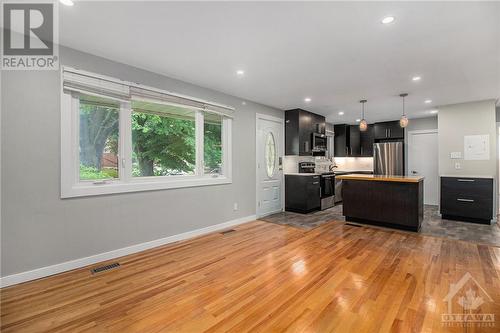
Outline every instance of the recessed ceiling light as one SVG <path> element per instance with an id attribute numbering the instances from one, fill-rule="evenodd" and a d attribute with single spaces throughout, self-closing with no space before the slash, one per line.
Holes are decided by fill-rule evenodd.
<path id="1" fill-rule="evenodd" d="M 424 101 L 425 104 L 429 104 L 432 103 L 432 100 L 428 99 Z"/>
<path id="2" fill-rule="evenodd" d="M 339 113 L 337 114 L 341 116 L 345 114 L 344 113 L 343 111 L 339 111 L 341 112 L 337 112 Z"/>
<path id="3" fill-rule="evenodd" d="M 394 22 L 395 18 L 392 16 L 387 16 L 385 17 L 380 21 L 384 24 L 389 24 Z"/>
<path id="4" fill-rule="evenodd" d="M 236 73 L 238 76 L 243 76 L 245 73 L 245 71 L 243 70 L 237 70 Z"/>
<path id="5" fill-rule="evenodd" d="M 356 122 L 360 122 L 362 120 L 360 119 L 356 119 Z"/>
<path id="6" fill-rule="evenodd" d="M 413 78 L 412 76 L 412 81 L 420 81 L 421 79 L 421 77 L 419 76 L 414 76 Z"/>
<path id="7" fill-rule="evenodd" d="M 241 105 L 242 103 L 242 105 L 246 105 L 246 101 L 242 101 Z"/>
<path id="8" fill-rule="evenodd" d="M 433 114 L 437 114 L 438 112 L 438 110 L 434 109 L 435 110 L 430 110 L 429 113 Z"/>
<path id="9" fill-rule="evenodd" d="M 73 6 L 74 4 L 75 3 L 71 0 L 59 0 L 60 2 L 61 3 L 67 6 Z"/>
<path id="10" fill-rule="evenodd" d="M 308 103 L 311 102 L 311 98 L 310 97 L 306 97 L 305 99 L 304 97 L 304 102 Z"/>

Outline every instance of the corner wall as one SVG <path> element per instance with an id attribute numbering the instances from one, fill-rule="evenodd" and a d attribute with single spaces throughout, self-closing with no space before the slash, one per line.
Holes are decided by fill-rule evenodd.
<path id="1" fill-rule="evenodd" d="M 233 184 L 66 199 L 60 199 L 60 74 L 56 71 L 4 71 L 1 78 L 2 106 L 1 140 L 1 205 L 2 209 L 1 242 L 1 273 L 3 277 L 102 253 L 215 225 L 255 215 L 256 192 L 255 155 L 255 113 L 261 113 L 283 118 L 283 111 L 247 101 L 242 106 L 242 99 L 81 52 L 61 47 L 60 52 L 62 64 L 89 71 L 233 106 L 236 108 L 233 124 Z M 233 211 L 233 202 L 238 202 L 239 210 Z"/>

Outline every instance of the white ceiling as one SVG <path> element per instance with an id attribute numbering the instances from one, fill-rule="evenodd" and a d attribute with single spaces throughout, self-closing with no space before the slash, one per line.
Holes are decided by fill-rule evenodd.
<path id="1" fill-rule="evenodd" d="M 500 3 L 458 2 L 313 2 L 205 2 L 201 3 L 147 2 L 78 2 L 72 7 L 60 6 L 60 40 L 63 45 L 210 88 L 282 109 L 301 107 L 324 115 L 332 122 L 352 122 L 360 116 L 359 99 L 368 98 L 366 118 L 369 122 L 399 118 L 401 111 L 400 92 L 408 92 L 407 109 L 410 118 L 428 116 L 430 109 L 440 105 L 500 97 Z M 394 24 L 384 25 L 379 22 L 386 15 L 396 16 Z M 245 69 L 245 77 L 236 77 L 236 69 Z M 423 78 L 420 82 L 412 82 L 411 77 L 418 74 Z M 427 98 L 434 100 L 430 105 L 423 104 Z M 306 96 L 313 100 L 308 104 L 303 101 Z M 346 111 L 344 116 L 337 115 L 340 110 Z"/>

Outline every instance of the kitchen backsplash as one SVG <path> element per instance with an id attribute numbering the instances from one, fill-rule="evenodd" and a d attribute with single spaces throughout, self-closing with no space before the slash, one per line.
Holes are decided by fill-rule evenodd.
<path id="1" fill-rule="evenodd" d="M 329 171 L 329 168 L 332 163 L 330 160 L 323 157 L 301 156 L 283 156 L 283 170 L 285 174 L 290 173 L 298 173 L 298 162 L 316 162 L 316 172 L 324 172 Z M 349 171 L 373 171 L 373 158 L 369 157 L 349 157 L 347 158 L 336 158 L 334 159 L 337 166 L 334 170 Z"/>

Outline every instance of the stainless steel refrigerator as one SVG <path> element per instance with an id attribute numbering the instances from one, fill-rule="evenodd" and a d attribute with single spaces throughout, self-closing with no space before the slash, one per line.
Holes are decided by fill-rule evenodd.
<path id="1" fill-rule="evenodd" d="M 374 175 L 404 175 L 404 142 L 388 142 L 384 143 L 374 143 Z"/>

